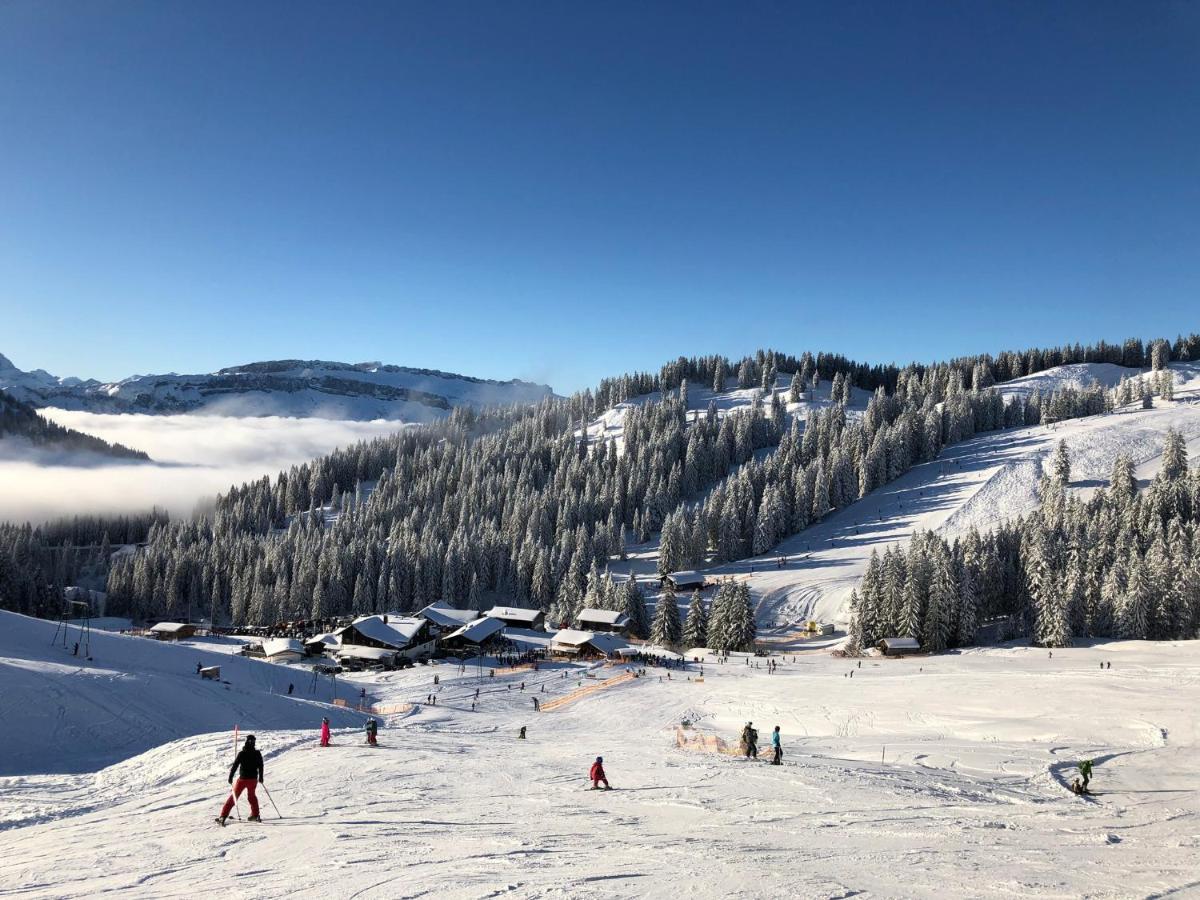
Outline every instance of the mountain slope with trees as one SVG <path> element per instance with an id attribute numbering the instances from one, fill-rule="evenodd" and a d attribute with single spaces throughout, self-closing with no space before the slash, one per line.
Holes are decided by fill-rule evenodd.
<path id="1" fill-rule="evenodd" d="M 144 452 L 116 443 L 110 443 L 96 437 L 59 425 L 44 418 L 31 406 L 0 390 L 0 440 L 23 441 L 34 447 L 74 454 L 84 454 L 120 460 L 148 461 L 150 457 Z M 21 448 L 16 448 L 10 455 L 18 454 Z M 87 459 L 80 459 L 80 464 L 85 463 Z M 0 443 L 0 450 L 5 446 Z"/>

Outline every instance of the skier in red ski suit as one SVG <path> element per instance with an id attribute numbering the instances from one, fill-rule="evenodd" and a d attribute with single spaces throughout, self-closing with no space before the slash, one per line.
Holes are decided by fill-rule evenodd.
<path id="1" fill-rule="evenodd" d="M 227 797 L 217 821 L 223 825 L 235 803 L 235 798 L 241 795 L 244 789 L 247 793 L 250 805 L 249 821 L 260 821 L 258 803 L 255 792 L 258 784 L 264 781 L 264 768 L 262 754 L 255 748 L 255 735 L 248 735 L 244 746 L 235 759 L 229 774 L 229 783 L 234 786 L 231 794 Z M 239 777 L 234 784 L 234 771 L 239 771 Z"/>
<path id="2" fill-rule="evenodd" d="M 330 745 L 330 727 L 328 717 L 322 719 L 322 722 L 320 734 L 320 747 L 326 747 Z"/>
<path id="3" fill-rule="evenodd" d="M 589 777 L 593 784 L 592 790 L 599 789 L 600 782 L 603 782 L 605 791 L 610 789 L 603 766 L 603 758 L 598 756 L 591 767 Z"/>

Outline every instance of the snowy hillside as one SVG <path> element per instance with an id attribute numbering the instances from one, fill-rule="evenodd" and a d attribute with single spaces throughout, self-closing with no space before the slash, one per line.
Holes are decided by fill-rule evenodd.
<path id="1" fill-rule="evenodd" d="M 172 740 L 200 733 L 241 729 L 312 727 L 324 714 L 343 726 L 359 724 L 360 715 L 327 705 L 332 698 L 329 680 L 321 677 L 316 693 L 310 693 L 312 674 L 309 668 L 277 665 L 229 655 L 228 648 L 204 649 L 202 642 L 183 647 L 139 637 L 92 631 L 89 660 L 72 654 L 80 632 L 73 626 L 65 649 L 60 638 L 52 644 L 57 624 L 0 610 L 0 718 L 7 732 L 21 739 L 7 742 L 0 756 L 0 775 L 53 772 L 73 773 L 94 771 Z M 221 682 L 202 680 L 196 673 L 196 664 L 221 666 Z M 349 701 L 357 699 L 357 692 L 339 684 L 338 696 Z M 294 684 L 295 695 L 287 697 L 288 684 Z"/>
<path id="2" fill-rule="evenodd" d="M 656 668 L 547 712 L 533 713 L 530 696 L 554 699 L 623 671 L 557 663 L 488 678 L 450 664 L 363 678 L 384 704 L 418 703 L 416 713 L 386 717 L 375 750 L 356 732 L 335 730 L 332 747 L 318 748 L 315 723 L 257 732 L 272 802 L 259 790 L 264 823 L 214 825 L 232 756 L 228 730 L 169 742 L 92 775 L 0 777 L 0 882 L 8 893 L 33 898 L 120 896 L 537 898 L 712 897 L 1072 897 L 1187 896 L 1194 888 L 1200 799 L 1193 710 L 1200 699 L 1200 644 L 1123 642 L 1054 651 L 1011 646 L 922 659 L 846 661 L 821 652 L 784 653 L 774 674 L 737 656 L 670 674 Z M 1095 759 L 1094 796 L 1077 798 L 1066 788 L 1081 758 Z M 759 729 L 763 762 L 731 754 L 748 719 Z M 589 792 L 588 766 L 601 754 L 612 792 Z M 767 735 L 781 725 L 783 763 L 768 766 Z M 25 740 L 23 729 L 9 727 L 8 748 Z"/>
<path id="3" fill-rule="evenodd" d="M 1157 400 L 1154 410 L 1124 409 L 1114 413 L 1041 426 L 990 432 L 944 449 L 939 459 L 917 466 L 894 481 L 789 538 L 765 555 L 703 569 L 710 578 L 732 576 L 749 581 L 762 626 L 817 619 L 845 624 L 849 617 L 847 602 L 863 573 L 872 550 L 882 553 L 892 543 L 903 547 L 915 531 L 935 530 L 953 538 L 972 527 L 985 530 L 1014 517 L 1032 512 L 1038 505 L 1037 487 L 1047 460 L 1060 439 L 1066 442 L 1072 458 L 1072 488 L 1085 494 L 1107 483 L 1117 454 L 1130 454 L 1143 485 L 1157 473 L 1167 428 L 1174 427 L 1183 435 L 1193 465 L 1200 456 L 1200 363 L 1172 363 L 1176 386 L 1174 401 Z M 1019 389 L 1048 391 L 1067 385 L 1083 386 L 1112 368 L 1110 383 L 1133 370 L 1090 364 L 1060 367 L 1011 383 Z M 630 559 L 610 566 L 615 573 L 633 572 L 648 576 L 656 570 L 657 544 L 630 546 Z"/>
<path id="4" fill-rule="evenodd" d="M 1005 399 L 1020 395 L 1027 396 L 1038 391 L 1045 393 L 1065 388 L 1084 389 L 1095 383 L 1108 388 L 1115 387 L 1122 378 L 1133 377 L 1149 371 L 1129 368 L 1108 363 L 1079 363 L 1055 367 L 1032 375 L 1019 378 L 997 385 Z"/>
<path id="5" fill-rule="evenodd" d="M 136 375 L 115 383 L 55 377 L 42 370 L 24 372 L 0 355 L 0 388 L 35 406 L 96 412 L 165 414 L 203 412 L 214 415 L 250 417 L 269 416 L 302 417 L 363 421 L 382 419 L 421 423 L 443 417 L 455 406 L 479 407 L 537 402 L 552 394 L 550 387 L 519 381 L 493 381 L 437 371 L 371 363 L 350 364 L 324 361 L 285 360 L 253 363 L 195 375 Z"/>
<path id="6" fill-rule="evenodd" d="M 734 388 L 718 393 L 705 386 L 689 385 L 688 392 L 689 420 L 702 415 L 713 405 L 721 416 L 748 411 L 756 401 L 768 407 L 772 397 L 760 388 Z M 662 392 L 652 392 L 616 405 L 588 423 L 588 441 L 613 440 L 620 451 L 622 445 L 625 416 L 632 407 L 662 400 Z M 825 380 L 815 390 L 809 389 L 798 403 L 788 403 L 791 376 L 782 374 L 777 377 L 773 394 L 778 395 L 785 403 L 789 414 L 806 420 L 811 412 L 831 407 L 831 383 Z M 870 392 L 852 387 L 852 402 L 846 406 L 847 420 L 852 420 L 862 412 L 870 398 Z"/>

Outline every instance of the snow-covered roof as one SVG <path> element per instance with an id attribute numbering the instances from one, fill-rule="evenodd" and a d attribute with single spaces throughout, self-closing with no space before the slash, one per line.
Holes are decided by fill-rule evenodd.
<path id="1" fill-rule="evenodd" d="M 562 629 L 552 635 L 551 640 L 551 644 L 559 644 L 569 646 L 581 646 L 587 643 L 595 636 L 594 632 L 571 629 Z"/>
<path id="2" fill-rule="evenodd" d="M 446 636 L 446 640 L 460 638 L 468 642 L 477 644 L 504 630 L 505 622 L 499 618 L 483 617 L 467 624 Z"/>
<path id="3" fill-rule="evenodd" d="M 524 649 L 542 649 L 548 647 L 552 639 L 552 635 L 544 631 L 508 627 L 503 630 L 503 636 L 515 645 Z"/>
<path id="4" fill-rule="evenodd" d="M 615 626 L 628 623 L 628 619 L 622 612 L 618 611 L 588 608 L 583 610 L 578 614 L 577 619 L 580 622 L 592 622 Z"/>
<path id="5" fill-rule="evenodd" d="M 366 659 L 378 661 L 383 660 L 389 660 L 395 657 L 397 651 L 391 649 L 351 645 L 344 645 L 337 652 L 338 657 Z"/>
<path id="6" fill-rule="evenodd" d="M 263 653 L 268 657 L 289 654 L 304 655 L 305 650 L 303 645 L 299 640 L 292 638 L 275 638 L 263 640 Z"/>
<path id="7" fill-rule="evenodd" d="M 437 601 L 421 610 L 417 615 L 441 627 L 455 628 L 469 623 L 476 619 L 480 614 L 472 610 L 457 609 L 442 601 Z"/>
<path id="8" fill-rule="evenodd" d="M 619 652 L 624 648 L 628 647 L 628 643 L 617 635 L 602 633 L 592 635 L 587 644 L 603 653 L 607 656 Z"/>
<path id="9" fill-rule="evenodd" d="M 676 572 L 670 573 L 666 576 L 671 582 L 677 586 L 681 584 L 702 584 L 706 581 L 704 574 L 693 570 L 681 570 Z"/>
<path id="10" fill-rule="evenodd" d="M 485 616 L 499 618 L 509 620 L 526 621 L 532 624 L 543 615 L 542 610 L 523 608 L 495 606 L 490 610 L 485 613 Z"/>
<path id="11" fill-rule="evenodd" d="M 909 637 L 888 637 L 883 639 L 879 642 L 885 645 L 890 649 L 920 649 L 920 643 L 916 639 Z"/>
<path id="12" fill-rule="evenodd" d="M 305 642 L 306 645 L 319 644 L 323 644 L 327 647 L 340 645 L 341 642 L 339 637 L 332 633 L 327 633 L 308 638 Z"/>
<path id="13" fill-rule="evenodd" d="M 157 633 L 176 633 L 186 629 L 196 627 L 187 623 L 165 622 L 156 624 L 149 630 Z"/>
<path id="14" fill-rule="evenodd" d="M 398 649 L 403 649 L 409 645 L 426 621 L 422 618 L 398 617 L 388 614 L 386 623 L 383 615 L 364 616 L 354 620 L 351 625 L 338 630 L 336 634 L 345 642 L 344 635 L 352 628 L 365 637 Z"/>

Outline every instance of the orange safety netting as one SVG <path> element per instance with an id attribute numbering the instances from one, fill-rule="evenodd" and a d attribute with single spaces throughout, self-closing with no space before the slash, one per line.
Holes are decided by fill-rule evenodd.
<path id="1" fill-rule="evenodd" d="M 553 710 L 569 704 L 575 701 L 608 688 L 634 679 L 635 675 L 629 671 L 619 675 L 577 689 L 565 695 L 545 702 L 540 705 L 540 711 L 544 712 Z"/>
<path id="2" fill-rule="evenodd" d="M 716 753 L 734 756 L 741 756 L 744 752 L 738 744 L 732 744 L 718 736 L 703 733 L 692 728 L 677 726 L 676 733 L 676 743 L 678 748 L 699 752 Z"/>

